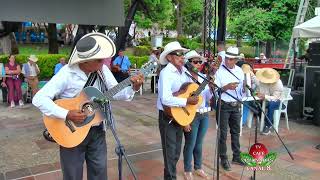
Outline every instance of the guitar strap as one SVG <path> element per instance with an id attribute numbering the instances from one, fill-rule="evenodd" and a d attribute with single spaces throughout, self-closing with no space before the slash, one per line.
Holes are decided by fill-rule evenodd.
<path id="1" fill-rule="evenodd" d="M 97 72 L 92 72 L 94 73 L 90 73 L 89 77 L 83 88 L 90 86 L 94 86 L 93 85 L 97 78 Z"/>
<path id="2" fill-rule="evenodd" d="M 189 77 L 196 83 L 199 85 L 202 84 L 190 74 L 186 71 L 185 74 Z"/>

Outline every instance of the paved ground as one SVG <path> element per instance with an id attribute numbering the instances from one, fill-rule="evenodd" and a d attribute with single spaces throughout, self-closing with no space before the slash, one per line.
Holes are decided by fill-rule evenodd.
<path id="1" fill-rule="evenodd" d="M 44 128 L 42 121 L 41 114 L 32 105 L 28 104 L 25 107 L 12 109 L 0 103 L 0 180 L 18 179 L 25 180 L 62 180 L 59 162 L 58 146 L 43 139 L 42 132 Z M 117 121 L 117 131 L 120 139 L 125 148 L 130 160 L 139 179 L 143 180 L 156 179 L 162 179 L 163 169 L 163 164 L 157 118 L 158 113 L 155 106 L 156 98 L 155 94 L 145 93 L 141 96 L 138 94 L 132 102 L 114 102 L 113 105 L 114 114 Z M 292 161 L 278 139 L 275 135 L 269 136 L 263 136 L 259 135 L 258 141 L 266 145 L 269 151 L 278 153 L 278 158 L 272 166 L 272 171 L 261 171 L 257 172 L 257 179 L 261 180 L 266 179 L 273 179 L 278 180 L 291 179 L 296 180 L 301 179 L 306 180 L 319 179 L 320 175 L 320 152 L 313 147 L 320 143 L 320 128 L 302 120 L 298 121 L 290 120 L 290 132 L 285 127 L 281 120 L 280 127 L 280 134 L 296 160 Z M 204 151 L 204 167 L 205 171 L 212 175 L 214 171 L 214 158 L 216 135 L 214 113 L 212 113 L 210 120 L 210 127 L 205 138 Z M 117 157 L 114 151 L 115 143 L 113 137 L 109 130 L 107 135 L 108 151 L 108 177 L 112 180 L 118 179 L 117 170 Z M 220 169 L 220 175 L 221 179 L 242 179 L 248 179 L 253 172 L 236 165 L 232 165 L 232 172 L 226 172 Z M 241 150 L 247 152 L 250 143 L 254 142 L 254 129 L 244 128 L 244 132 L 241 138 Z M 133 179 L 124 161 L 123 165 L 124 169 L 123 175 L 123 179 Z M 178 166 L 178 179 L 182 179 L 183 169 L 182 158 L 181 156 Z M 230 136 L 228 137 L 228 144 L 230 145 Z M 229 145 L 228 150 L 230 154 L 230 146 Z"/>

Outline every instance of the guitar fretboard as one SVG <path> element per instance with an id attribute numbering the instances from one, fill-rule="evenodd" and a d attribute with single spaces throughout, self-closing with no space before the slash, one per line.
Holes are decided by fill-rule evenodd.
<path id="1" fill-rule="evenodd" d="M 119 83 L 115 86 L 108 90 L 106 94 L 105 95 L 109 100 L 113 98 L 112 97 L 123 89 L 127 87 L 127 86 L 131 84 L 130 77 L 126 79 Z"/>

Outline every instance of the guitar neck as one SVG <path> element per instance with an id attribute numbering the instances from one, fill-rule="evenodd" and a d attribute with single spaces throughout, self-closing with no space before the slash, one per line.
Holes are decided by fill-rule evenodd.
<path id="1" fill-rule="evenodd" d="M 205 79 L 200 85 L 197 90 L 192 94 L 195 96 L 201 95 L 200 94 L 205 88 L 208 83 Z"/>
<path id="2" fill-rule="evenodd" d="M 130 77 L 128 77 L 128 78 L 119 83 L 115 86 L 110 89 L 109 89 L 105 95 L 109 100 L 113 98 L 112 97 L 123 89 L 127 87 L 127 86 L 131 84 Z"/>

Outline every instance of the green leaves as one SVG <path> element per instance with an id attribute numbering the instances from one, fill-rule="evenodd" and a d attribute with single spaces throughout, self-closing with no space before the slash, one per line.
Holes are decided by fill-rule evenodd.
<path id="1" fill-rule="evenodd" d="M 248 153 L 243 153 L 243 151 L 240 155 L 241 160 L 248 166 L 251 167 L 257 167 L 255 166 L 259 165 L 263 167 L 270 166 L 275 160 L 277 156 L 276 153 L 272 152 L 268 153 L 260 163 L 261 164 L 257 164 L 256 159 L 255 159 Z"/>
<path id="2" fill-rule="evenodd" d="M 264 158 L 260 164 L 260 166 L 266 167 L 264 166 L 270 166 L 275 160 L 277 156 L 276 153 L 271 152 L 267 154 Z"/>
<path id="3" fill-rule="evenodd" d="M 254 167 L 257 165 L 256 160 L 248 153 L 242 153 L 241 151 L 240 157 L 243 162 L 246 163 L 247 166 Z"/>

